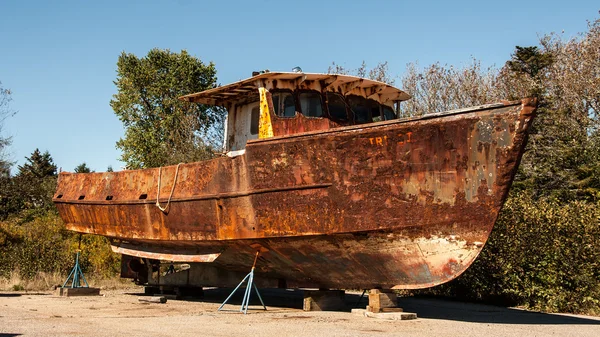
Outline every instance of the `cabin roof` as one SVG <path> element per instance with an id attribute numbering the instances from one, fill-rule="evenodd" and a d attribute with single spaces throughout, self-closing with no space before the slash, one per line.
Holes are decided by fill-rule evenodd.
<path id="1" fill-rule="evenodd" d="M 335 91 L 344 95 L 351 94 L 362 94 L 368 97 L 375 97 L 382 104 L 390 104 L 395 101 L 404 101 L 410 99 L 410 95 L 399 89 L 382 82 L 348 75 L 288 72 L 266 72 L 243 80 L 215 88 L 183 96 L 179 98 L 186 101 L 212 105 L 224 105 L 228 102 L 234 102 L 256 92 L 260 84 L 270 90 L 275 89 L 309 89 L 323 91 Z"/>

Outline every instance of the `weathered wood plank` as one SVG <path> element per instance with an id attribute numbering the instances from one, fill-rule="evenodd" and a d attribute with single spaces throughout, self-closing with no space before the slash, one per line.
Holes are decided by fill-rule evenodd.
<path id="1" fill-rule="evenodd" d="M 165 303 L 167 302 L 167 298 L 164 296 L 153 296 L 149 297 L 141 297 L 137 299 L 141 302 L 156 303 Z"/>

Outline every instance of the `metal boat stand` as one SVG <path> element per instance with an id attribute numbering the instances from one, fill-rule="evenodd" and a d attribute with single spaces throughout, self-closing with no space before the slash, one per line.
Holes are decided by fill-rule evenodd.
<path id="1" fill-rule="evenodd" d="M 253 286 L 259 299 L 265 311 L 267 310 L 263 300 L 256 286 L 253 281 L 254 281 L 254 273 L 255 267 L 259 253 L 257 250 L 255 257 L 253 265 L 251 270 L 249 274 L 244 277 L 244 278 L 225 300 L 218 309 L 220 312 L 224 306 L 235 293 L 242 285 L 247 280 L 248 280 L 244 294 L 241 306 L 239 311 L 247 314 L 248 307 L 252 288 Z"/>
<path id="2" fill-rule="evenodd" d="M 62 288 L 83 288 L 81 287 L 89 288 L 89 285 L 81 269 L 79 262 L 79 256 L 80 252 L 78 249 L 76 256 L 75 265 L 68 277 L 62 286 Z M 72 279 L 71 286 L 69 287 L 66 286 L 70 279 Z M 80 284 L 82 279 L 85 285 Z"/>
<path id="3" fill-rule="evenodd" d="M 69 275 L 61 287 L 56 288 L 56 295 L 59 296 L 71 297 L 72 296 L 96 296 L 100 294 L 100 288 L 90 287 L 83 273 L 80 265 L 79 260 L 81 249 L 81 236 L 80 234 L 79 242 L 79 246 L 76 252 L 75 266 L 74 266 Z"/>
<path id="4" fill-rule="evenodd" d="M 81 250 L 81 242 L 82 236 L 80 233 L 78 247 L 76 255 L 75 265 L 70 273 L 68 277 L 63 284 L 61 288 L 89 288 L 89 285 L 83 273 L 79 263 L 79 257 Z M 71 278 L 72 278 L 71 286 L 69 287 L 66 286 Z M 81 278 L 85 284 L 83 287 L 81 284 Z"/>

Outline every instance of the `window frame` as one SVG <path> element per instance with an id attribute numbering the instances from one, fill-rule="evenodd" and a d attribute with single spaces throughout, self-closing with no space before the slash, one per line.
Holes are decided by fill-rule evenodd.
<path id="1" fill-rule="evenodd" d="M 253 136 L 258 135 L 260 131 L 260 104 L 250 109 L 250 135 Z M 258 117 L 256 120 L 256 125 L 252 125 L 255 120 L 253 117 L 253 113 L 255 109 L 258 109 Z M 256 126 L 256 133 L 253 133 L 253 126 Z"/>
<path id="2" fill-rule="evenodd" d="M 385 120 L 383 115 L 382 104 L 377 101 L 376 100 L 367 98 L 367 102 L 371 116 L 371 122 L 369 123 L 373 123 Z M 378 114 L 379 120 L 375 122 L 375 117 L 373 114 L 373 110 L 374 110 L 372 106 L 374 104 L 376 104 L 378 108 Z"/>
<path id="3" fill-rule="evenodd" d="M 381 107 L 384 120 L 390 120 L 398 119 L 398 117 L 395 112 L 393 108 L 387 105 L 383 104 L 381 104 Z M 385 111 L 386 107 L 387 108 L 391 111 L 393 118 L 389 119 L 387 119 L 387 117 Z"/>
<path id="4" fill-rule="evenodd" d="M 346 100 L 346 102 L 351 113 L 351 119 L 352 125 L 359 125 L 373 123 L 369 101 L 366 97 L 354 94 L 349 94 L 345 96 Z M 368 116 L 368 120 L 364 122 L 358 123 L 360 122 L 357 122 L 356 114 L 352 108 L 352 103 L 351 105 L 350 99 L 353 97 L 357 97 L 357 98 L 365 100 Z"/>
<path id="5" fill-rule="evenodd" d="M 348 124 L 351 123 L 350 113 L 349 112 L 348 103 L 345 96 L 343 94 L 333 91 L 326 91 L 323 95 L 325 99 L 326 115 L 329 119 L 338 123 Z M 340 119 L 336 117 L 333 117 L 329 109 L 329 100 L 328 96 L 329 94 L 337 96 L 341 98 L 344 103 L 345 114 L 346 118 L 344 119 Z"/>
<path id="6" fill-rule="evenodd" d="M 274 116 L 281 119 L 294 118 L 298 114 L 302 115 L 306 118 L 314 119 L 315 118 L 326 118 L 339 124 L 352 125 L 359 125 L 379 122 L 388 120 L 386 117 L 383 104 L 374 99 L 355 94 L 349 94 L 345 95 L 335 91 L 320 91 L 312 89 L 298 89 L 294 90 L 286 89 L 274 89 L 269 91 Z M 307 116 L 302 109 L 302 105 L 300 99 L 301 93 L 310 93 L 317 94 L 320 100 L 322 116 Z M 274 95 L 280 95 L 283 93 L 290 94 L 294 101 L 294 108 L 295 112 L 294 116 L 278 115 L 274 100 Z M 345 106 L 346 116 L 345 120 L 334 117 L 329 110 L 328 95 L 335 95 L 343 100 Z M 354 97 L 363 100 L 366 104 L 368 116 L 368 120 L 364 122 L 358 123 L 351 106 L 351 101 Z M 378 115 L 373 115 L 373 104 L 378 105 Z M 398 118 L 393 109 L 389 107 L 394 114 L 394 119 Z M 375 121 L 374 118 L 379 117 L 379 121 Z M 286 111 L 283 105 L 281 110 Z M 278 103 L 283 104 L 283 102 Z"/>
<path id="7" fill-rule="evenodd" d="M 287 89 L 276 89 L 274 90 L 270 90 L 269 92 L 271 95 L 271 104 L 273 107 L 273 115 L 278 118 L 292 118 L 296 117 L 297 113 L 299 113 L 298 100 L 295 91 Z M 278 94 L 282 94 L 283 93 L 287 93 L 291 94 L 292 98 L 294 101 L 294 115 L 292 116 L 279 115 L 277 112 L 277 108 L 276 108 L 274 103 L 273 96 Z M 283 108 L 283 111 L 285 111 L 285 108 Z"/>
<path id="8" fill-rule="evenodd" d="M 328 118 L 330 117 L 326 114 L 326 110 L 324 107 L 324 101 L 322 92 L 321 92 L 317 90 L 303 89 L 299 89 L 295 91 L 295 97 L 296 101 L 297 111 L 301 114 L 306 118 Z M 321 116 L 309 116 L 305 114 L 302 110 L 302 104 L 300 99 L 300 95 L 303 93 L 313 93 L 318 95 L 320 100 L 321 108 Z"/>

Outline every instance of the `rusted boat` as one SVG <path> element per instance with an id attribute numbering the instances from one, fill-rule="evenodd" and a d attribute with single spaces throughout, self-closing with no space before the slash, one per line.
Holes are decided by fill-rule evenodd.
<path id="1" fill-rule="evenodd" d="M 261 251 L 255 277 L 264 286 L 374 289 L 375 288 L 414 289 L 434 286 L 451 280 L 466 270 L 482 249 L 493 227 L 510 187 L 524 148 L 536 105 L 534 100 L 497 103 L 403 119 L 397 117 L 398 104 L 411 97 L 406 93 L 385 83 L 343 75 L 266 72 L 235 83 L 181 97 L 188 102 L 226 107 L 228 112 L 225 140 L 225 155 L 211 160 L 158 168 L 87 174 L 61 173 L 54 201 L 68 230 L 110 237 L 113 250 L 127 256 L 124 273 L 133 271 L 140 282 L 159 284 L 161 275 L 157 268 L 159 261 L 187 262 L 191 267 L 181 282 L 200 286 L 234 286 L 250 268 L 256 251 Z"/>

